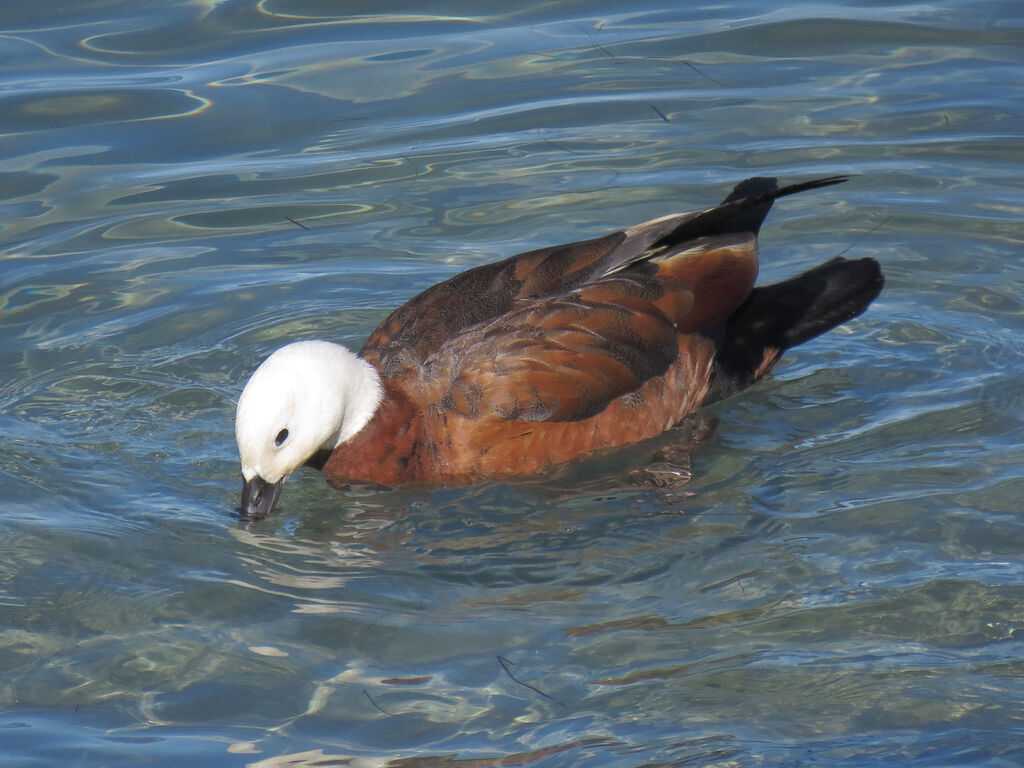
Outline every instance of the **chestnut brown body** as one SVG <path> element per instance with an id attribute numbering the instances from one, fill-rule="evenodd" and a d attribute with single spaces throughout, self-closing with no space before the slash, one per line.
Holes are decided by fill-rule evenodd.
<path id="1" fill-rule="evenodd" d="M 325 473 L 351 481 L 384 484 L 469 482 L 489 477 L 531 474 L 590 452 L 641 441 L 662 433 L 703 405 L 738 392 L 764 375 L 784 351 L 862 312 L 881 290 L 882 274 L 874 259 L 833 260 L 783 283 L 754 288 L 758 267 L 757 231 L 775 198 L 844 181 L 841 176 L 777 188 L 774 179 L 747 179 L 716 208 L 662 218 L 596 239 L 538 250 L 464 272 L 422 293 L 392 313 L 371 335 L 359 354 L 380 373 L 385 396 L 373 417 L 355 436 L 315 462 Z"/>

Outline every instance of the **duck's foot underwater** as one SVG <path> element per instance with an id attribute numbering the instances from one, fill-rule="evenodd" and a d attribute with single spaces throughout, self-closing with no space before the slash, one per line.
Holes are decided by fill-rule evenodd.
<path id="1" fill-rule="evenodd" d="M 638 487 L 654 488 L 672 492 L 680 498 L 695 495 L 688 492 L 680 492 L 682 488 L 692 480 L 693 474 L 692 457 L 694 452 L 713 435 L 718 424 L 718 419 L 711 417 L 699 417 L 689 420 L 690 436 L 686 439 L 667 446 L 655 452 L 650 463 L 644 467 L 633 471 L 629 475 L 631 483 Z"/>

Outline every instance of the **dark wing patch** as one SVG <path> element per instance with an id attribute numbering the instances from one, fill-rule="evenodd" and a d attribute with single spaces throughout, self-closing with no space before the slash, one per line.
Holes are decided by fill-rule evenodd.
<path id="1" fill-rule="evenodd" d="M 467 270 L 422 292 L 397 309 L 377 327 L 365 343 L 359 354 L 378 368 L 385 380 L 410 373 L 448 341 L 469 328 L 501 316 L 513 309 L 517 300 L 542 298 L 570 290 L 605 272 L 625 236 L 618 232 L 600 238 L 530 251 L 501 261 Z"/>
<path id="2" fill-rule="evenodd" d="M 393 312 L 370 336 L 359 353 L 378 369 L 384 379 L 414 375 L 425 361 L 453 338 L 513 310 L 518 301 L 528 299 L 540 300 L 607 279 L 611 274 L 632 274 L 649 268 L 652 261 L 668 260 L 690 247 L 695 239 L 746 234 L 755 235 L 775 198 L 843 182 L 847 177 L 835 176 L 777 188 L 774 178 L 752 178 L 740 183 L 721 204 L 709 209 L 660 218 L 603 237 L 536 250 L 463 272 L 421 293 Z"/>
<path id="3" fill-rule="evenodd" d="M 679 284 L 671 288 L 651 276 L 620 274 L 555 297 L 532 301 L 500 318 L 453 339 L 427 361 L 420 381 L 433 383 L 436 407 L 440 413 L 456 413 L 466 417 L 532 421 L 579 421 L 599 413 L 614 399 L 637 389 L 650 378 L 663 374 L 678 356 L 678 336 L 675 325 L 658 305 L 687 303 L 688 288 Z"/>

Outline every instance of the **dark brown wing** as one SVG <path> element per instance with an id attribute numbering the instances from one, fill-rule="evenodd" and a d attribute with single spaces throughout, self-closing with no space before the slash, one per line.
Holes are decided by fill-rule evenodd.
<path id="1" fill-rule="evenodd" d="M 690 293 L 683 285 L 670 290 L 652 276 L 626 275 L 607 278 L 556 297 L 532 301 L 447 343 L 426 361 L 421 381 L 430 383 L 430 397 L 441 413 L 453 412 L 475 419 L 494 418 L 531 421 L 577 421 L 602 411 L 612 399 L 637 389 L 643 382 L 666 371 L 678 354 L 676 325 L 659 306 L 691 304 Z"/>
<path id="2" fill-rule="evenodd" d="M 662 375 L 677 360 L 681 335 L 693 333 L 723 321 L 748 297 L 757 273 L 756 239 L 751 235 L 731 235 L 696 239 L 688 249 L 604 277 L 557 296 L 519 301 L 517 308 L 500 317 L 467 330 L 442 345 L 416 373 L 425 401 L 434 404 L 441 413 L 454 412 L 473 419 L 495 418 L 531 421 L 576 421 L 600 413 L 614 399 L 634 391 L 650 379 Z"/>
<path id="3" fill-rule="evenodd" d="M 370 336 L 360 352 L 361 356 L 377 367 L 383 378 L 388 379 L 409 374 L 445 343 L 464 330 L 493 319 L 510 311 L 518 299 L 541 297 L 562 292 L 584 283 L 604 270 L 602 264 L 610 260 L 626 238 L 625 233 L 619 232 L 601 238 L 537 250 L 465 271 L 424 291 L 394 311 Z"/>
<path id="4" fill-rule="evenodd" d="M 650 221 L 600 238 L 536 250 L 463 272 L 421 293 L 396 310 L 372 333 L 359 354 L 376 366 L 385 379 L 410 375 L 444 344 L 466 330 L 499 317 L 513 309 L 517 301 L 558 295 L 616 273 L 627 272 L 653 259 L 662 260 L 688 248 L 696 238 L 756 232 L 776 197 L 842 182 L 846 177 L 829 177 L 777 189 L 774 178 L 752 178 L 738 184 L 722 204 L 707 210 L 674 215 Z"/>

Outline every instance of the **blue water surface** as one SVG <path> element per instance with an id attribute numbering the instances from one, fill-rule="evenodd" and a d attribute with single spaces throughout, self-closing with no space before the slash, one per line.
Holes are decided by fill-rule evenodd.
<path id="1" fill-rule="evenodd" d="M 310 0 L 37 3 L 6 3 L 0 26 L 0 762 L 6 766 L 702 766 L 1016 766 L 1024 764 L 1024 385 L 1024 14 L 1018 2 L 764 2 L 344 3 Z M 234 511 L 241 485 L 232 422 L 235 398 L 260 359 L 285 341 L 322 337 L 357 346 L 398 303 L 455 272 L 530 248 L 589 237 L 660 215 L 714 204 L 745 176 L 774 175 L 785 181 L 852 173 L 848 184 L 779 201 L 762 232 L 762 279 L 784 278 L 838 254 L 878 257 L 888 277 L 885 292 L 865 315 L 787 354 L 771 379 L 705 413 L 660 442 L 577 463 L 551 478 L 450 489 L 336 490 L 310 469 L 286 486 L 280 512 L 262 523 L 240 523 Z M 688 440 L 694 477 L 681 491 L 644 488 L 631 479 L 659 445 Z"/>

